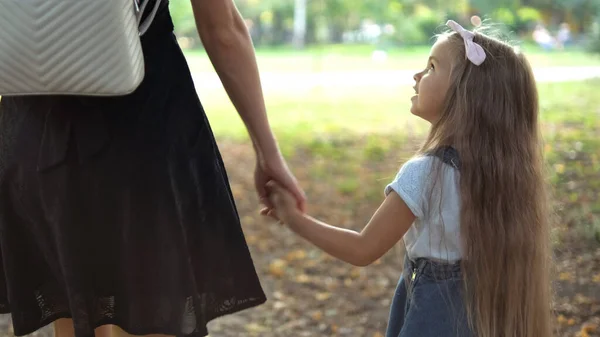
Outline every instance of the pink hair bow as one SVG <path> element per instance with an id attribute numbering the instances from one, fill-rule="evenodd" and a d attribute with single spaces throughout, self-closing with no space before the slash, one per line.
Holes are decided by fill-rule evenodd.
<path id="1" fill-rule="evenodd" d="M 459 24 L 452 20 L 447 21 L 447 26 L 460 35 L 463 39 L 465 44 L 466 50 L 466 57 L 474 64 L 478 66 L 482 64 L 486 58 L 485 50 L 478 44 L 473 41 L 475 34 L 472 32 L 465 29 Z"/>

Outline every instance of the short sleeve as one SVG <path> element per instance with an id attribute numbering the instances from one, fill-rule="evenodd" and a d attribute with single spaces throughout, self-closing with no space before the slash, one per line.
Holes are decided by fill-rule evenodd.
<path id="1" fill-rule="evenodd" d="M 417 218 L 424 218 L 425 200 L 424 195 L 427 187 L 426 183 L 431 169 L 432 157 L 418 157 L 410 160 L 401 167 L 394 180 L 386 186 L 384 192 L 386 196 L 393 191 L 399 195 Z"/>

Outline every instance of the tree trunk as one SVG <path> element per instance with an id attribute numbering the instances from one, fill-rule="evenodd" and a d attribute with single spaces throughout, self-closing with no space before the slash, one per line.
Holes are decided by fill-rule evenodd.
<path id="1" fill-rule="evenodd" d="M 252 33 L 253 41 L 256 46 L 261 46 L 264 42 L 264 30 L 262 22 L 260 15 L 256 15 L 253 19 L 253 26 Z"/>
<path id="2" fill-rule="evenodd" d="M 294 46 L 299 49 L 303 48 L 305 44 L 306 32 L 306 18 L 307 20 L 306 12 L 307 0 L 295 0 L 294 15 L 294 21 L 293 44 Z"/>
<path id="3" fill-rule="evenodd" d="M 285 39 L 286 33 L 284 23 L 284 14 L 279 10 L 273 11 L 273 34 L 272 45 L 277 46 L 284 44 L 286 42 Z"/>

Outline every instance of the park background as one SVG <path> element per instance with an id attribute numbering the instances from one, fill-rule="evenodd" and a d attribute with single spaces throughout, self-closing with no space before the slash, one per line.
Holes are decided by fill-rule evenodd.
<path id="1" fill-rule="evenodd" d="M 547 168 L 554 196 L 553 207 L 558 220 L 552 234 L 555 255 L 556 325 L 558 336 L 600 337 L 600 0 L 235 0 L 250 30 L 256 49 L 270 121 L 291 168 L 308 194 L 309 213 L 332 224 L 357 229 L 362 228 L 383 198 L 383 188 L 394 176 L 401 164 L 411 156 L 427 132 L 427 125 L 409 113 L 414 73 L 425 67 L 433 34 L 440 31 L 447 19 L 453 19 L 472 29 L 470 18 L 476 14 L 509 40 L 518 44 L 530 59 L 539 84 L 541 113 Z M 170 6 L 179 42 L 184 49 L 199 94 L 213 127 L 229 173 L 232 188 L 255 264 L 269 300 L 262 306 L 216 320 L 209 325 L 212 337 L 237 336 L 354 336 L 383 337 L 390 301 L 400 273 L 401 251 L 395 248 L 373 265 L 365 268 L 354 267 L 335 260 L 293 235 L 290 231 L 260 217 L 252 177 L 254 158 L 248 138 L 199 41 L 189 0 L 171 0 Z M 10 322 L 0 317 L 0 336 L 12 336 Z M 44 329 L 34 335 L 51 335 L 51 330 Z"/>

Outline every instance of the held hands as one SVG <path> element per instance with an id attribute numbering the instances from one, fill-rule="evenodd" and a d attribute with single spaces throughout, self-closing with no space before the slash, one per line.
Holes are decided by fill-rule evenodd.
<path id="1" fill-rule="evenodd" d="M 265 205 L 265 209 L 261 210 L 261 214 L 266 215 L 271 210 L 273 206 L 268 196 L 267 185 L 269 181 L 275 181 L 280 186 L 284 188 L 291 193 L 295 206 L 299 211 L 304 212 L 305 208 L 306 198 L 304 193 L 297 181 L 290 171 L 280 154 L 267 159 L 262 158 L 262 156 L 257 156 L 255 172 L 254 176 L 256 189 L 260 198 L 260 202 Z"/>
<path id="2" fill-rule="evenodd" d="M 274 181 L 269 181 L 266 185 L 266 189 L 269 202 L 272 207 L 269 209 L 266 208 L 261 211 L 261 215 L 270 217 L 280 222 L 282 222 L 290 226 L 293 226 L 294 220 L 301 216 L 302 216 L 302 211 L 298 209 L 296 200 L 292 194 L 280 184 Z"/>

